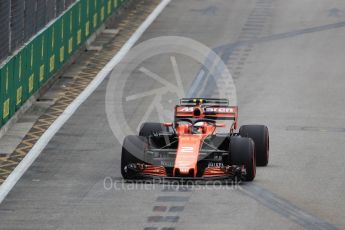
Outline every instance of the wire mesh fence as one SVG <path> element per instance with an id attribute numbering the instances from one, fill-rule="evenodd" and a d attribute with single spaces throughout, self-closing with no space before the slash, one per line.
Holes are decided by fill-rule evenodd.
<path id="1" fill-rule="evenodd" d="M 10 1 L 8 0 L 0 0 L 0 60 L 7 56 L 9 52 L 9 44 L 10 24 Z"/>
<path id="2" fill-rule="evenodd" d="M 43 28 L 52 20 L 60 15 L 73 3 L 78 0 L 0 0 L 0 63 L 32 37 L 35 34 Z"/>

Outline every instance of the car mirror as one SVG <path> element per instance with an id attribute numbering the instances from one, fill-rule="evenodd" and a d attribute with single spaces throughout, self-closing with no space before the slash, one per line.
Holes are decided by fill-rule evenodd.
<path id="1" fill-rule="evenodd" d="M 216 127 L 224 127 L 227 126 L 223 123 L 218 123 L 217 122 Z"/>

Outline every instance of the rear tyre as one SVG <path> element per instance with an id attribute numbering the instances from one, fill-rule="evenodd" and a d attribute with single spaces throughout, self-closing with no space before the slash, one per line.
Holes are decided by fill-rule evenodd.
<path id="1" fill-rule="evenodd" d="M 161 123 L 151 122 L 146 122 L 142 124 L 139 132 L 139 136 L 142 136 L 147 137 L 153 134 L 153 133 L 157 133 L 168 132 L 168 128 Z"/>
<path id="2" fill-rule="evenodd" d="M 121 173 L 124 179 L 135 179 L 137 175 L 134 171 L 128 170 L 128 165 L 134 163 L 132 164 L 139 163 L 145 163 L 141 160 L 145 158 L 144 157 L 145 148 L 147 147 L 147 138 L 138 136 L 132 135 L 125 137 L 122 148 L 121 163 Z"/>
<path id="3" fill-rule="evenodd" d="M 246 175 L 244 176 L 244 180 L 247 181 L 253 181 L 255 177 L 256 173 L 256 165 L 255 150 L 255 146 L 253 141 L 251 138 L 239 137 L 232 137 L 230 141 L 230 149 L 231 163 L 234 165 L 243 165 L 246 170 Z"/>
<path id="4" fill-rule="evenodd" d="M 243 125 L 245 126 L 241 126 L 239 132 L 242 137 L 247 137 L 252 138 L 255 144 L 256 158 L 256 162 L 257 166 L 267 166 L 267 165 L 269 161 L 269 134 L 268 129 L 266 126 L 262 125 Z"/>

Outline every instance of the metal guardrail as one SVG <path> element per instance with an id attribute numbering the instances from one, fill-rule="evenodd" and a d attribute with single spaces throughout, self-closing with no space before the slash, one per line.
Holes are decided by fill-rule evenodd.
<path id="1" fill-rule="evenodd" d="M 1 65 L 0 70 L 0 129 L 22 105 L 28 99 L 51 77 L 58 71 L 61 67 L 79 48 L 86 40 L 106 19 L 109 16 L 121 6 L 127 0 L 77 0 L 66 10 L 37 33 Z M 65 2 L 71 2 L 74 0 L 65 0 Z M 58 0 L 53 0 L 53 2 L 61 2 Z M 50 11 L 45 8 L 46 13 Z"/>

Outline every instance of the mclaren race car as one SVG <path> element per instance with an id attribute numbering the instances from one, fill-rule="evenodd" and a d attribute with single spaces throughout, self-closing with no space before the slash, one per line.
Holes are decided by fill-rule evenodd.
<path id="1" fill-rule="evenodd" d="M 138 135 L 131 135 L 126 137 L 123 142 L 121 162 L 121 172 L 124 179 L 164 178 L 185 179 L 236 179 L 251 181 L 256 177 L 256 166 L 267 166 L 269 158 L 269 135 L 268 128 L 263 125 L 244 125 L 236 132 L 238 124 L 238 106 L 230 106 L 228 99 L 194 98 L 184 98 L 175 108 L 175 118 L 173 123 L 143 123 Z M 220 128 L 225 129 L 226 124 L 218 122 L 229 120 L 231 124 L 225 133 L 217 132 Z"/>

